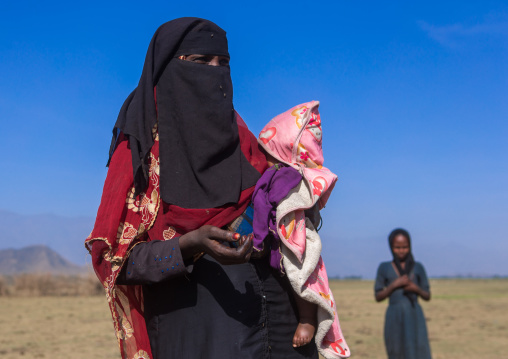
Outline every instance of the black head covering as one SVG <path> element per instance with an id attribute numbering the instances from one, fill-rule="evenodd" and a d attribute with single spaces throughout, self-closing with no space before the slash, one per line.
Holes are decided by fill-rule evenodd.
<path id="1" fill-rule="evenodd" d="M 411 247 L 411 239 L 409 233 L 405 229 L 399 228 L 395 228 L 390 234 L 388 238 L 389 242 L 390 250 L 392 254 L 394 263 L 398 271 L 401 276 L 405 275 L 409 276 L 414 268 L 415 263 L 414 258 L 412 254 Z M 409 246 L 409 251 L 405 259 L 405 264 L 404 268 L 402 268 L 400 259 L 397 257 L 393 251 L 393 242 L 396 236 L 403 235 L 407 239 Z M 416 299 L 416 294 L 414 293 L 405 292 L 405 294 L 410 300 L 412 305 Z"/>
<path id="2" fill-rule="evenodd" d="M 260 175 L 250 164 L 241 151 L 238 130 L 232 101 L 233 93 L 229 66 L 212 66 L 194 63 L 178 59 L 179 55 L 197 54 L 229 56 L 225 31 L 210 21 L 197 18 L 180 18 L 163 24 L 156 32 L 149 45 L 141 77 L 137 87 L 124 102 L 114 128 L 110 154 L 110 160 L 120 131 L 128 137 L 132 156 L 134 183 L 137 195 L 146 188 L 148 176 L 148 156 L 154 142 L 152 131 L 157 123 L 160 143 L 161 196 L 164 202 L 187 208 L 211 208 L 238 201 L 241 191 L 254 185 Z"/>

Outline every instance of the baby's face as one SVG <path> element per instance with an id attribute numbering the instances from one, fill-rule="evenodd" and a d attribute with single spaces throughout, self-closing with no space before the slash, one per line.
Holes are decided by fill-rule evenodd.
<path id="1" fill-rule="evenodd" d="M 275 166 L 273 165 L 277 164 L 281 162 L 275 158 L 271 155 L 265 151 L 263 151 L 265 155 L 269 168 L 270 167 Z"/>

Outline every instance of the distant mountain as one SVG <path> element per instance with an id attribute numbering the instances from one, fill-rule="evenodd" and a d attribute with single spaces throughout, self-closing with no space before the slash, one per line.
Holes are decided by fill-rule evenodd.
<path id="1" fill-rule="evenodd" d="M 84 272 L 83 268 L 70 262 L 48 247 L 43 245 L 36 245 L 18 249 L 8 249 L 0 250 L 0 274 L 7 275 L 26 273 L 40 273 L 63 274 L 79 274 Z"/>
<path id="2" fill-rule="evenodd" d="M 68 217 L 48 214 L 34 215 L 24 215 L 2 210 L 0 210 L 0 249 L 6 249 L 10 248 L 19 249 L 27 246 L 36 245 L 44 245 L 52 249 L 61 255 L 67 260 L 81 266 L 91 262 L 87 251 L 84 246 L 84 241 L 91 231 L 94 223 L 94 218 L 90 217 Z"/>

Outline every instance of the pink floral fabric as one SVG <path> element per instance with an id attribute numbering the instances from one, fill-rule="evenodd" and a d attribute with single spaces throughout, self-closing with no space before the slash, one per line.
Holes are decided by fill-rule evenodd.
<path id="1" fill-rule="evenodd" d="M 328 279 L 324 263 L 321 256 L 321 243 L 319 237 L 312 224 L 305 216 L 304 210 L 317 204 L 320 210 L 324 207 L 337 180 L 337 176 L 323 165 L 322 136 L 321 118 L 318 110 L 319 101 L 311 101 L 294 107 L 272 119 L 259 134 L 258 141 L 265 151 L 279 161 L 285 163 L 299 171 L 302 175 L 303 179 L 298 191 L 288 195 L 279 205 L 277 212 L 277 230 L 284 247 L 282 249 L 284 265 L 289 279 L 297 295 L 318 305 L 318 326 L 316 336 L 316 344 L 321 354 L 326 358 L 345 358 L 350 356 L 350 352 L 341 330 L 333 294 L 329 287 Z M 292 261 L 293 255 L 296 261 Z"/>

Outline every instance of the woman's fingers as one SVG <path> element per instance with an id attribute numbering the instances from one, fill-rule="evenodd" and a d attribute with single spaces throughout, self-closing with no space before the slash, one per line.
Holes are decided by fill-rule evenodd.
<path id="1" fill-rule="evenodd" d="M 208 238 L 218 241 L 227 242 L 237 242 L 240 238 L 240 234 L 233 232 L 221 229 L 217 227 L 213 226 L 207 226 L 208 234 Z"/>
<path id="2" fill-rule="evenodd" d="M 248 249 L 245 254 L 245 261 L 249 261 L 252 253 L 253 251 L 253 235 L 252 233 L 248 235 L 246 239 L 246 243 L 248 240 L 248 243 L 246 244 L 248 247 Z"/>
<path id="3" fill-rule="evenodd" d="M 238 264 L 247 262 L 250 258 L 250 254 L 252 250 L 252 236 L 245 236 L 239 239 L 239 245 L 237 248 L 233 248 L 224 245 L 216 241 L 211 241 L 209 254 L 222 264 Z"/>
<path id="4" fill-rule="evenodd" d="M 222 264 L 229 264 L 244 263 L 250 259 L 249 251 L 252 247 L 252 241 L 246 241 L 246 238 L 241 238 L 239 234 L 234 232 L 224 230 L 214 226 L 208 225 L 204 225 L 198 229 L 187 233 L 180 237 L 180 247 L 184 258 L 188 258 L 196 253 L 205 252 L 209 254 Z M 239 243 L 238 248 L 233 248 L 227 243 Z"/>
<path id="5" fill-rule="evenodd" d="M 247 261 L 250 259 L 250 255 L 252 252 L 253 245 L 252 238 L 252 234 L 248 234 L 250 235 L 244 236 L 241 239 L 240 245 L 236 249 L 238 250 L 238 254 L 245 260 L 243 261 Z"/>
<path id="6" fill-rule="evenodd" d="M 241 236 L 237 233 L 224 230 L 214 226 L 207 225 L 200 227 L 198 237 L 200 237 L 199 241 L 203 244 L 205 252 L 209 254 L 221 264 L 239 264 L 249 261 L 252 251 L 253 243 L 252 239 L 254 235 Z M 236 249 L 224 243 L 237 243 Z"/>

